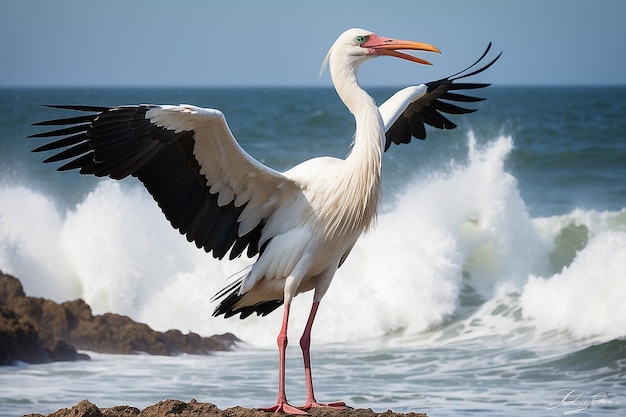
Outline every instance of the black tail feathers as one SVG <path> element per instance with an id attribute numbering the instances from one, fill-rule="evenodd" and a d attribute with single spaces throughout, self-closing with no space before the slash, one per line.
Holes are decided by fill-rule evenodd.
<path id="1" fill-rule="evenodd" d="M 213 312 L 214 317 L 222 315 L 226 318 L 240 314 L 240 319 L 244 319 L 255 313 L 259 316 L 265 316 L 281 306 L 284 300 L 272 300 L 263 302 L 249 306 L 236 307 L 239 301 L 243 298 L 245 294 L 239 294 L 245 274 L 228 285 L 216 294 L 210 301 L 222 300 Z"/>

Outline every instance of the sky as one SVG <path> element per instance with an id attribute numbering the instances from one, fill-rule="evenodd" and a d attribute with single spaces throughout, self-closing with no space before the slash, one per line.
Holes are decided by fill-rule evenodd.
<path id="1" fill-rule="evenodd" d="M 417 54 L 435 64 L 429 67 L 387 57 L 379 58 L 361 67 L 360 78 L 363 85 L 395 86 L 416 84 L 451 75 L 474 61 L 491 40 L 495 52 L 504 51 L 501 61 L 489 71 L 487 82 L 504 85 L 533 85 L 626 84 L 626 0 L 479 0 L 475 1 L 323 0 L 308 1 L 266 0 L 227 1 L 197 0 L 110 0 L 97 2 L 78 0 L 0 0 L 0 87 L 13 86 L 329 86 L 329 75 L 319 77 L 319 71 L 326 52 L 339 34 L 350 27 L 361 27 L 387 37 L 428 42 L 441 49 L 442 55 L 423 52 Z"/>

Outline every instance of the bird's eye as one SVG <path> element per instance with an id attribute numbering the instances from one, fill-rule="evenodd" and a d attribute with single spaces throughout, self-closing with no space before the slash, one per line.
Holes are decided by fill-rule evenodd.
<path id="1" fill-rule="evenodd" d="M 368 37 L 366 36 L 358 36 L 355 38 L 355 42 L 359 45 L 362 45 L 366 41 Z"/>

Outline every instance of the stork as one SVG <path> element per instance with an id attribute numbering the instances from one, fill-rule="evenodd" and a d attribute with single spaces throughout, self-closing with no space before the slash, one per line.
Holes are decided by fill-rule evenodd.
<path id="1" fill-rule="evenodd" d="M 343 263 L 360 236 L 373 225 L 381 195 L 381 167 L 383 154 L 393 144 L 409 143 L 412 137 L 425 139 L 425 124 L 444 129 L 457 127 L 441 113 L 460 114 L 476 111 L 452 103 L 476 102 L 484 99 L 452 92 L 484 88 L 490 84 L 456 82 L 488 69 L 501 55 L 484 64 L 490 45 L 478 60 L 461 72 L 439 80 L 401 89 L 379 107 L 358 83 L 357 72 L 361 64 L 372 58 L 385 55 L 429 65 L 428 61 L 399 51 L 404 50 L 440 52 L 430 44 L 385 38 L 363 29 L 348 29 L 334 42 L 325 59 L 338 95 L 355 118 L 356 130 L 352 146 L 346 158 L 320 157 L 305 161 L 284 172 L 279 172 L 261 164 L 240 147 L 230 130 L 223 113 L 218 110 L 187 105 L 128 105 L 109 107 L 74 105 L 54 105 L 49 107 L 85 112 L 77 116 L 34 123 L 40 126 L 64 126 L 30 136 L 40 138 L 61 137 L 36 148 L 33 152 L 56 151 L 46 162 L 67 161 L 58 170 L 80 169 L 80 173 L 120 179 L 130 176 L 137 177 L 153 197 L 172 226 L 198 247 L 220 259 L 228 255 L 230 259 L 244 255 L 257 258 L 247 272 L 217 294 L 214 299 L 219 301 L 213 316 L 246 318 L 252 314 L 264 316 L 283 305 L 283 321 L 277 340 L 279 355 L 278 399 L 275 405 L 263 410 L 304 415 L 311 407 L 324 406 L 344 408 L 344 403 L 321 404 L 315 399 L 311 371 L 310 348 L 311 330 L 319 305 L 337 270 Z M 314 289 L 312 307 L 300 341 L 303 354 L 307 393 L 304 407 L 294 407 L 288 403 L 285 391 L 285 357 L 290 306 L 295 295 Z"/>

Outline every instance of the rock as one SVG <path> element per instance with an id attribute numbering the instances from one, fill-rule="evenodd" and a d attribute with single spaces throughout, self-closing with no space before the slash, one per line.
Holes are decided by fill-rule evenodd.
<path id="1" fill-rule="evenodd" d="M 102 417 L 103 415 L 101 410 L 95 405 L 87 400 L 84 400 L 79 403 L 70 409 L 65 408 L 57 411 L 49 415 L 49 417 Z M 43 416 L 38 414 L 30 414 L 27 416 L 34 417 Z M 116 417 L 119 414 L 115 414 Z"/>
<path id="2" fill-rule="evenodd" d="M 193 333 L 184 334 L 178 330 L 167 330 L 164 334 L 175 349 L 179 351 L 194 354 L 206 354 L 212 351 L 224 351 L 229 350 L 240 341 L 237 337 L 230 333 L 219 335 L 215 335 L 210 338 L 204 338 L 197 334 Z"/>
<path id="3" fill-rule="evenodd" d="M 70 332 L 68 341 L 81 349 L 103 353 L 122 353 L 127 354 L 141 352 L 156 355 L 170 355 L 183 353 L 194 354 L 208 354 L 214 351 L 222 351 L 232 349 L 240 339 L 231 334 L 203 337 L 194 333 L 184 334 L 176 330 L 171 330 L 164 333 L 152 330 L 148 325 L 135 322 L 126 316 L 108 313 L 103 315 L 90 317 L 86 319 L 79 320 L 79 325 Z"/>
<path id="4" fill-rule="evenodd" d="M 9 275 L 5 275 L 0 270 L 0 277 L 3 277 L 0 280 L 0 305 L 9 305 L 14 299 L 18 298 L 25 297 L 24 291 L 20 281 L 16 278 Z"/>
<path id="5" fill-rule="evenodd" d="M 270 414 L 259 410 L 240 407 L 235 407 L 222 410 L 210 403 L 201 403 L 193 399 L 187 403 L 179 400 L 168 399 L 147 407 L 142 410 L 128 406 L 119 406 L 100 409 L 86 399 L 70 409 L 62 409 L 46 417 L 126 417 L 132 416 L 143 417 L 266 417 Z M 309 414 L 314 417 L 427 417 L 427 414 L 417 413 L 396 413 L 389 410 L 383 413 L 377 413 L 370 409 L 360 409 L 338 410 L 320 408 L 310 409 Z M 38 414 L 31 414 L 26 417 L 45 417 Z"/>
<path id="6" fill-rule="evenodd" d="M 48 342 L 45 347 L 48 353 L 49 360 L 54 361 L 65 361 L 86 360 L 90 360 L 90 358 L 87 354 L 78 353 L 76 349 L 72 346 L 68 344 L 64 341 L 60 339 L 53 339 Z"/>
<path id="7" fill-rule="evenodd" d="M 0 302 L 3 307 L 0 319 L 0 365 L 6 365 L 16 361 L 35 363 L 50 361 L 81 360 L 88 359 L 87 355 L 77 353 L 77 349 L 102 353 L 129 354 L 141 352 L 156 355 L 171 355 L 183 353 L 196 354 L 207 354 L 211 352 L 229 350 L 235 347 L 240 340 L 232 334 L 228 334 L 204 337 L 194 333 L 184 334 L 177 330 L 171 330 L 164 333 L 155 331 L 145 324 L 136 322 L 126 316 L 110 313 L 94 316 L 90 307 L 82 300 L 75 300 L 59 304 L 47 299 L 26 296 L 22 286 L 18 279 L 0 272 Z"/>
<path id="8" fill-rule="evenodd" d="M 45 348 L 35 328 L 28 322 L 21 321 L 15 313 L 6 307 L 0 307 L 0 365 L 10 365 L 16 361 L 32 363 L 42 363 L 48 361 L 48 356 Z"/>

